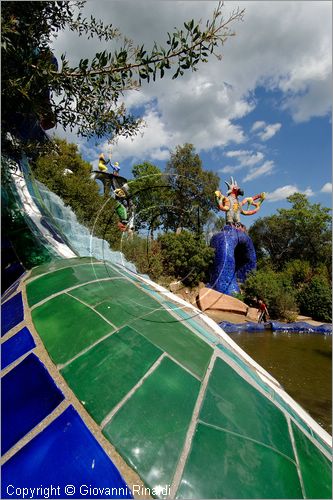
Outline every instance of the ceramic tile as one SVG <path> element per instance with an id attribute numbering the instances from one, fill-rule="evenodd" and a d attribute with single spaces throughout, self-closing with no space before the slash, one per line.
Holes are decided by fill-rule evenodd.
<path id="1" fill-rule="evenodd" d="M 198 424 L 194 437 L 191 450 L 187 460 L 180 485 L 177 494 L 177 498 L 208 498 L 212 499 L 219 498 L 247 499 L 280 498 L 302 498 L 302 493 L 295 464 L 285 457 L 275 451 L 250 440 L 200 424 Z"/>
<path id="2" fill-rule="evenodd" d="M 272 447 L 287 455 L 292 459 L 295 459 L 289 434 L 287 422 L 283 413 L 271 402 L 246 381 L 221 359 L 217 358 L 209 381 L 206 393 L 199 417 L 202 421 L 242 435 Z"/>
<path id="3" fill-rule="evenodd" d="M 24 327 L 15 335 L 9 339 L 1 345 L 1 368 L 4 368 L 20 357 L 24 354 L 28 352 L 35 347 L 35 343 L 33 338 L 30 332 L 27 327 Z"/>
<path id="4" fill-rule="evenodd" d="M 34 488 L 53 485 L 57 488 L 48 491 L 50 498 L 133 498 L 129 488 L 115 466 L 95 439 L 73 407 L 69 407 L 45 429 L 27 444 L 2 466 L 2 498 L 13 498 L 10 487 L 7 494 L 9 485 L 13 485 L 17 488 Z M 65 485 L 72 485 L 72 494 L 65 494 Z M 99 488 L 96 493 L 89 493 L 89 488 Z M 45 495 L 37 498 L 49 498 Z"/>
<path id="5" fill-rule="evenodd" d="M 85 263 L 89 264 L 92 262 L 97 262 L 96 258 L 90 257 L 74 257 L 76 258 L 61 259 L 53 260 L 44 264 L 43 264 L 32 269 L 30 275 L 27 280 L 34 278 L 42 274 L 55 271 L 61 268 L 72 267 L 78 265 L 84 264 Z"/>
<path id="6" fill-rule="evenodd" d="M 332 499 L 332 464 L 301 431 L 293 422 L 292 427 L 294 435 L 297 452 L 299 460 L 302 477 L 306 495 L 307 498 Z"/>
<path id="7" fill-rule="evenodd" d="M 1 306 L 1 335 L 4 335 L 15 326 L 19 324 L 24 318 L 24 314 L 22 296 L 21 292 L 15 295 L 3 304 Z"/>
<path id="8" fill-rule="evenodd" d="M 30 307 L 43 300 L 51 295 L 59 292 L 73 286 L 90 281 L 96 280 L 102 278 L 113 278 L 116 274 L 111 269 L 110 267 L 100 264 L 90 263 L 92 264 L 73 266 L 58 270 L 42 276 L 27 284 L 27 294 L 28 302 Z"/>
<path id="9" fill-rule="evenodd" d="M 129 327 L 124 327 L 77 359 L 60 371 L 73 391 L 96 421 L 100 423 L 103 419 L 113 408 L 132 388 L 143 376 L 162 353 L 142 336 Z"/>
<path id="10" fill-rule="evenodd" d="M 2 389 L 1 393 L 2 413 L 1 428 L 2 440 L 2 453 L 6 452 L 26 434 L 55 409 L 64 398 L 63 394 L 57 387 L 44 366 L 35 355 L 32 353 L 2 378 Z"/>
<path id="11" fill-rule="evenodd" d="M 159 308 L 154 312 L 142 318 L 138 317 L 148 309 L 144 308 L 133 307 L 130 315 L 129 310 L 130 306 L 127 303 L 122 305 L 122 309 L 117 308 L 113 301 L 105 301 L 95 309 L 112 321 L 132 321 L 131 325 L 151 342 L 161 349 L 168 353 L 192 372 L 199 377 L 203 378 L 213 350 L 210 346 L 195 334 L 188 329 L 183 322 L 179 321 L 162 308 Z"/>
<path id="12" fill-rule="evenodd" d="M 146 483 L 152 488 L 163 487 L 171 483 L 182 449 L 200 387 L 200 383 L 187 372 L 167 358 L 163 360 L 159 366 L 144 382 L 133 395 L 116 414 L 109 424 L 103 429 L 105 434 L 126 460 L 135 468 Z"/>
<path id="13" fill-rule="evenodd" d="M 72 358 L 77 354 L 102 337 L 114 330 L 112 326 L 106 322 L 91 309 L 70 296 L 64 294 L 56 297 L 36 308 L 32 312 L 32 319 L 36 329 L 42 339 L 45 346 L 54 362 L 58 364 L 64 363 Z"/>

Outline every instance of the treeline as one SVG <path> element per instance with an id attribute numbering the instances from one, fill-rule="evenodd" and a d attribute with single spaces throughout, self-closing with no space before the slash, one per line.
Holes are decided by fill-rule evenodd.
<path id="1" fill-rule="evenodd" d="M 214 191 L 219 187 L 220 179 L 216 174 L 203 169 L 201 159 L 191 144 L 180 145 L 171 154 L 164 172 L 148 161 L 133 166 L 130 190 L 135 209 L 135 232 L 132 238 L 118 231 L 114 200 L 103 196 L 97 183 L 91 179 L 91 165 L 83 160 L 79 154 L 76 146 L 58 138 L 47 154 L 38 158 L 33 165 L 33 170 L 37 178 L 63 199 L 75 212 L 80 222 L 90 228 L 94 235 L 107 240 L 114 249 L 123 251 L 127 259 L 135 263 L 140 272 L 165 285 L 175 280 L 181 280 L 186 287 L 209 281 L 209 269 L 215 255 L 209 245 L 210 236 L 224 226 L 224 216 L 217 216 L 214 201 Z M 263 298 L 267 303 L 272 318 L 292 320 L 300 313 L 324 321 L 331 321 L 331 223 L 330 210 L 318 204 L 310 204 L 305 195 L 296 193 L 288 198 L 291 207 L 287 209 L 278 209 L 277 214 L 259 219 L 248 229 L 255 246 L 258 260 L 257 271 L 250 275 L 242 288 L 242 300 L 250 304 L 254 298 Z M 64 174 L 68 168 L 74 173 Z"/>
<path id="2" fill-rule="evenodd" d="M 273 318 L 282 318 L 293 320 L 298 313 L 326 322 L 330 322 L 332 317 L 332 226 L 330 209 L 317 204 L 310 203 L 305 195 L 299 193 L 295 193 L 287 198 L 292 208 L 277 210 L 277 214 L 259 219 L 248 229 L 255 246 L 258 260 L 257 271 L 247 279 L 244 288 L 244 296 L 247 301 L 252 297 L 262 297 L 266 300 Z"/>

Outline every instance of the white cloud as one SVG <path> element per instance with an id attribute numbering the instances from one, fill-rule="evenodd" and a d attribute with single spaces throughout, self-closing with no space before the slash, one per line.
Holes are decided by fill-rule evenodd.
<path id="1" fill-rule="evenodd" d="M 307 188 L 306 190 L 302 192 L 296 185 L 288 185 L 277 188 L 274 191 L 270 193 L 266 193 L 266 200 L 270 202 L 280 201 L 285 199 L 291 195 L 297 192 L 304 194 L 309 197 L 314 195 L 314 193 L 311 188 Z"/>
<path id="2" fill-rule="evenodd" d="M 264 164 L 257 168 L 253 169 L 244 177 L 243 182 L 249 181 L 262 176 L 265 175 L 271 175 L 274 168 L 274 161 L 270 160 L 269 160 L 264 163 Z"/>
<path id="3" fill-rule="evenodd" d="M 325 193 L 332 193 L 332 183 L 328 182 L 324 184 L 320 191 L 320 192 Z"/>
<path id="4" fill-rule="evenodd" d="M 265 141 L 271 138 L 279 131 L 281 127 L 281 123 L 274 123 L 276 124 L 267 125 L 263 131 L 259 133 L 258 134 L 259 138 L 264 141 Z"/>
<path id="5" fill-rule="evenodd" d="M 246 9 L 244 22 L 235 24 L 236 37 L 231 37 L 223 47 L 223 59 L 210 58 L 208 63 L 200 66 L 198 72 L 186 73 L 182 79 L 173 80 L 168 76 L 150 85 L 144 84 L 139 92 L 131 91 L 126 94 L 125 102 L 129 108 L 150 105 L 152 112 L 146 116 L 148 126 L 145 130 L 145 139 L 120 141 L 122 159 L 137 153 L 142 157 L 163 157 L 169 147 L 187 142 L 193 143 L 198 152 L 228 145 L 245 143 L 247 139 L 245 132 L 236 121 L 255 109 L 254 92 L 258 84 L 267 89 L 279 89 L 284 95 L 283 105 L 296 121 L 303 121 L 314 116 L 322 116 L 328 113 L 331 107 L 331 3 L 323 1 L 291 1 L 285 2 L 251 1 L 238 3 Z M 216 5 L 212 2 L 198 1 L 171 1 L 155 2 L 144 0 L 137 2 L 101 1 L 95 0 L 86 2 L 85 10 L 87 14 L 111 23 L 136 42 L 152 47 L 152 39 L 164 44 L 165 34 L 189 19 L 207 19 Z M 58 59 L 61 52 L 67 52 L 75 63 L 81 57 L 88 57 L 104 48 L 96 39 L 87 42 L 82 38 L 74 38 L 73 33 L 60 33 L 54 45 Z M 281 124 L 266 124 L 257 120 L 251 131 L 261 131 L 261 140 L 268 140 L 280 129 Z M 228 1 L 223 8 L 225 19 L 236 4 Z M 152 130 L 157 126 L 155 139 Z"/>
<path id="6" fill-rule="evenodd" d="M 255 131 L 261 128 L 264 128 L 266 125 L 265 121 L 256 121 L 253 125 L 251 129 L 251 131 Z"/>
<path id="7" fill-rule="evenodd" d="M 255 152 L 247 150 L 238 150 L 232 151 L 232 150 L 225 153 L 225 156 L 232 158 L 237 158 L 238 164 L 233 166 L 232 165 L 228 165 L 220 169 L 219 171 L 224 173 L 228 173 L 239 170 L 245 167 L 251 167 L 263 160 L 264 156 L 263 152 Z"/>

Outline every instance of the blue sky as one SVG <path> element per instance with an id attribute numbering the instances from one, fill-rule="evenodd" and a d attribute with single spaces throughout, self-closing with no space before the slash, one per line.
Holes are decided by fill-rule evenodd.
<path id="1" fill-rule="evenodd" d="M 237 35 L 229 39 L 222 49 L 222 62 L 213 57 L 195 73 L 189 71 L 183 79 L 172 80 L 168 76 L 152 85 L 145 85 L 138 91 L 131 91 L 123 97 L 127 109 L 143 117 L 146 125 L 141 134 L 133 140 L 122 138 L 112 146 L 112 159 L 120 163 L 122 175 L 130 178 L 132 165 L 144 161 L 150 161 L 163 169 L 171 151 L 188 141 L 194 145 L 202 160 L 204 168 L 217 172 L 221 179 L 220 188 L 225 189 L 224 181 L 233 175 L 249 197 L 262 191 L 269 193 L 258 214 L 243 221 L 249 226 L 257 217 L 273 214 L 277 208 L 287 207 L 286 197 L 296 190 L 307 194 L 310 201 L 330 206 L 332 193 L 331 175 L 332 155 L 331 98 L 332 73 L 331 62 L 332 30 L 331 26 L 332 4 L 328 1 L 288 1 L 226 2 L 223 10 L 225 17 L 236 7 L 245 8 L 244 20 L 232 26 Z M 208 1 L 175 1 L 151 2 L 144 0 L 134 1 L 95 0 L 86 4 L 86 14 L 92 13 L 106 22 L 110 22 L 135 41 L 151 45 L 153 40 L 163 43 L 165 33 L 190 18 L 207 20 L 218 2 Z M 74 64 L 82 57 L 88 57 L 102 48 L 97 42 L 87 43 L 75 39 L 71 33 L 62 33 L 53 45 L 57 58 L 64 51 Z M 96 167 L 99 151 L 110 153 L 107 137 L 99 142 L 86 141 L 72 133 L 58 129 L 56 133 L 79 145 L 82 155 Z"/>

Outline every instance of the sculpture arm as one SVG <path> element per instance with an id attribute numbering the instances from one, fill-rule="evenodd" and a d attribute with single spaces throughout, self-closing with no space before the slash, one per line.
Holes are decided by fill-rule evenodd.
<path id="1" fill-rule="evenodd" d="M 259 209 L 266 196 L 267 195 L 263 192 L 259 194 L 258 194 L 253 197 L 248 197 L 241 201 L 241 213 L 244 215 L 252 215 L 258 212 Z M 244 210 L 243 207 L 247 202 L 247 207 L 248 209 L 251 205 L 255 207 L 254 209 L 250 210 Z"/>
<path id="2" fill-rule="evenodd" d="M 215 191 L 215 202 L 218 209 L 225 212 L 230 210 L 230 200 L 219 191 Z"/>

